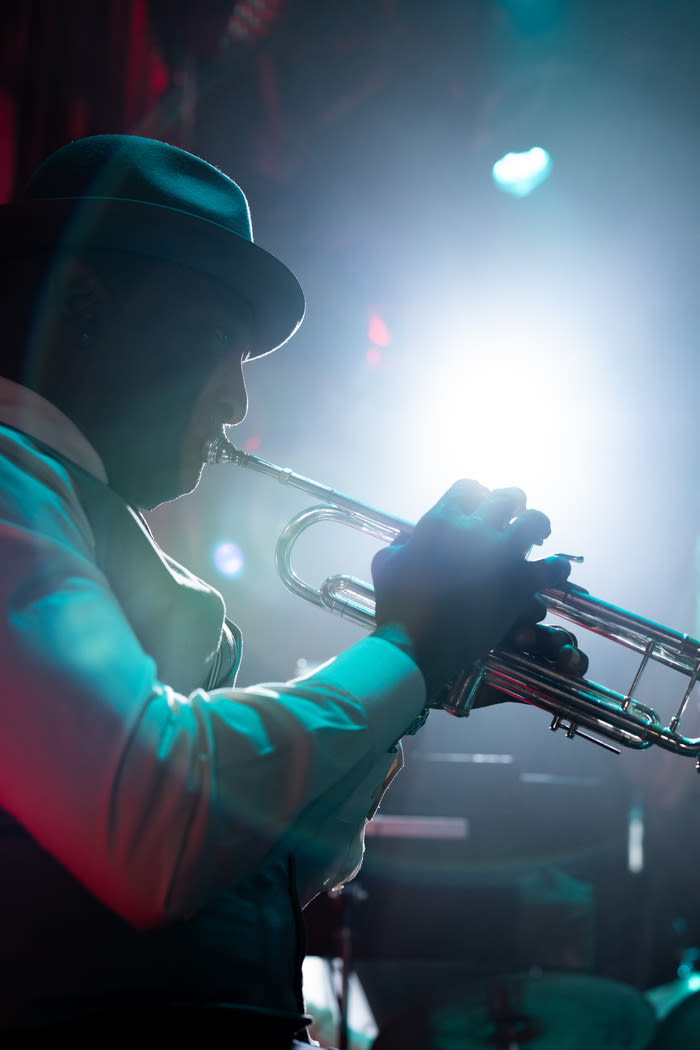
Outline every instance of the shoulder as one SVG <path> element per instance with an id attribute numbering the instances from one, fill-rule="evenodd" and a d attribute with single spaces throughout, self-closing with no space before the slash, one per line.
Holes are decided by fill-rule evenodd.
<path id="1" fill-rule="evenodd" d="M 92 552 L 94 548 L 94 538 L 90 524 L 80 499 L 75 481 L 66 465 L 35 444 L 30 437 L 0 424 L 0 523 L 22 527 L 43 535 L 81 546 Z"/>

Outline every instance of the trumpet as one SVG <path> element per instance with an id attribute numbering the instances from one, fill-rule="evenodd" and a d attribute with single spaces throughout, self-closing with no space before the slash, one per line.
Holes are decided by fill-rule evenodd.
<path id="1" fill-rule="evenodd" d="M 600 600 L 576 585 L 567 583 L 562 589 L 546 591 L 541 595 L 549 612 L 640 654 L 641 659 L 627 693 L 621 693 L 584 678 L 573 678 L 524 653 L 500 647 L 463 672 L 428 702 L 429 706 L 462 718 L 468 715 L 485 687 L 542 709 L 552 715 L 550 730 L 562 730 L 570 740 L 578 736 L 619 755 L 618 745 L 633 749 L 644 749 L 654 744 L 680 755 L 695 757 L 700 771 L 700 738 L 688 738 L 679 732 L 680 721 L 686 711 L 700 671 L 700 641 Z M 348 574 L 331 575 L 317 589 L 299 577 L 292 565 L 292 551 L 301 534 L 320 521 L 335 521 L 387 543 L 412 530 L 412 523 L 385 513 L 304 476 L 239 450 L 222 436 L 205 445 L 205 460 L 209 463 L 229 464 L 249 468 L 289 487 L 303 491 L 319 503 L 292 516 L 279 537 L 275 557 L 277 570 L 286 588 L 304 600 L 371 630 L 374 626 L 374 591 L 370 585 Z M 672 669 L 687 679 L 676 713 L 665 726 L 654 709 L 633 698 L 645 670 L 653 661 Z"/>

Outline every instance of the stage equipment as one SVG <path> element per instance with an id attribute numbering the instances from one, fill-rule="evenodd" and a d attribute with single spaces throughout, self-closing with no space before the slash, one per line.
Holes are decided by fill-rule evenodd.
<path id="1" fill-rule="evenodd" d="M 552 715 L 550 730 L 563 730 L 568 738 L 579 736 L 615 753 L 620 751 L 607 740 L 631 749 L 642 749 L 654 744 L 680 755 L 699 758 L 700 738 L 685 737 L 677 730 L 700 672 L 700 642 L 600 600 L 575 585 L 568 583 L 564 589 L 547 591 L 541 596 L 550 612 L 636 652 L 642 657 L 626 695 L 586 679 L 564 675 L 548 664 L 520 652 L 500 648 L 466 671 L 431 700 L 429 705 L 459 717 L 468 715 L 483 687 L 487 687 L 545 710 Z M 341 574 L 326 578 L 318 590 L 301 579 L 291 565 L 292 549 L 303 532 L 320 521 L 334 521 L 389 543 L 414 525 L 340 493 L 334 489 L 241 451 L 221 436 L 205 446 L 206 462 L 244 466 L 323 502 L 297 513 L 284 528 L 277 543 L 276 564 L 282 580 L 289 590 L 310 603 L 369 629 L 374 628 L 374 595 L 372 587 L 354 577 Z M 665 726 L 656 711 L 632 697 L 649 662 L 658 662 L 689 679 L 675 714 Z M 575 562 L 581 558 L 564 555 Z"/>
<path id="2" fill-rule="evenodd" d="M 579 974 L 510 975 L 481 982 L 467 983 L 398 1015 L 381 1028 L 372 1050 L 389 1050 L 398 1046 L 405 1050 L 565 1050 L 645 1050 L 654 1036 L 656 1025 L 654 1013 L 641 992 L 615 981 Z"/>
<path id="3" fill-rule="evenodd" d="M 700 991 L 684 994 L 684 989 L 680 989 L 678 994 L 679 1002 L 663 1016 L 659 1015 L 658 1005 L 652 1001 L 652 1006 L 656 1007 L 660 1022 L 657 1036 L 653 1044 L 653 1050 L 680 1050 L 697 1046 L 698 1032 L 698 1026 L 700 1022 Z M 651 1001 L 652 992 L 647 992 L 646 997 Z M 684 984 L 688 987 L 687 978 Z M 674 982 L 680 985 L 682 981 Z M 697 977 L 697 973 L 692 976 Z"/>

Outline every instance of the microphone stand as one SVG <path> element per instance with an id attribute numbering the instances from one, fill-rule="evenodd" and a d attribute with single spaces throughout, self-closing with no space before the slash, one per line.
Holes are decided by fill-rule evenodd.
<path id="1" fill-rule="evenodd" d="M 336 901 L 337 917 L 337 943 L 339 967 L 339 979 L 335 983 L 339 1012 L 339 1020 L 337 1038 L 338 1050 L 349 1050 L 349 1027 L 348 1020 L 350 979 L 353 961 L 352 924 L 352 903 L 356 900 L 364 900 L 368 894 L 355 882 L 351 882 L 338 891 L 333 891 L 328 895 Z"/>

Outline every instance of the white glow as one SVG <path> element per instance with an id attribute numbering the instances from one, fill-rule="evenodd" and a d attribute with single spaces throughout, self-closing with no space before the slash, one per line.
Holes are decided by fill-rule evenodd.
<path id="1" fill-rule="evenodd" d="M 313 1039 L 320 1040 L 326 1045 L 337 1044 L 340 1019 L 339 994 L 342 987 L 342 960 L 329 960 L 307 955 L 302 966 L 304 999 L 308 1010 L 315 1017 L 309 1032 Z M 352 970 L 348 976 L 348 1008 L 347 1015 L 349 1050 L 362 1050 L 373 1043 L 378 1033 L 378 1027 L 360 980 Z"/>
<path id="2" fill-rule="evenodd" d="M 219 543 L 214 552 L 213 558 L 216 566 L 220 573 L 227 576 L 237 576 L 242 570 L 244 562 L 242 551 L 236 544 L 231 542 Z"/>
<path id="3" fill-rule="evenodd" d="M 574 475 L 583 486 L 587 470 L 598 470 L 596 462 L 574 463 L 575 449 L 584 446 L 592 453 L 595 435 L 587 409 L 595 399 L 587 377 L 582 371 L 573 378 L 557 365 L 559 354 L 558 335 L 536 327 L 535 321 L 515 314 L 510 322 L 501 317 L 490 324 L 475 325 L 467 345 L 453 348 L 449 363 L 424 377 L 421 400 L 429 409 L 413 465 L 417 477 L 435 481 L 437 495 L 459 477 L 473 478 L 490 488 L 518 485 L 526 489 L 529 505 L 541 506 L 541 500 L 564 486 L 568 491 Z M 597 404 L 603 409 L 605 395 L 598 393 Z M 591 385 L 597 386 L 597 376 L 591 376 Z M 572 397 L 572 381 L 577 389 Z"/>
<path id="4" fill-rule="evenodd" d="M 644 867 L 644 853 L 643 849 L 644 827 L 643 814 L 640 807 L 635 806 L 630 810 L 628 828 L 628 870 L 633 874 L 640 874 Z"/>
<path id="5" fill-rule="evenodd" d="M 492 176 L 497 187 L 503 191 L 519 197 L 527 196 L 549 176 L 552 168 L 551 159 L 547 151 L 540 147 L 534 147 L 528 151 L 517 153 L 511 152 L 502 157 L 493 165 Z"/>

